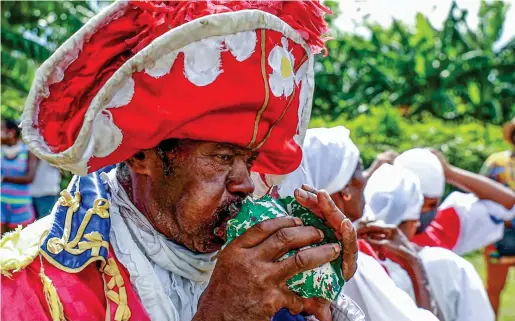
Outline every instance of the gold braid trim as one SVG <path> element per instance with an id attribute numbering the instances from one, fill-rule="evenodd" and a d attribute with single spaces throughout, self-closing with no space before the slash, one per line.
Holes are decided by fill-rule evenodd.
<path id="1" fill-rule="evenodd" d="M 52 281 L 44 272 L 42 256 L 40 254 L 40 263 L 41 261 L 40 271 L 39 275 L 43 284 L 43 289 L 45 296 L 50 312 L 53 321 L 66 321 L 66 317 L 65 317 L 62 303 L 59 297 L 55 287 Z"/>
<path id="2" fill-rule="evenodd" d="M 96 199 L 92 208 L 88 210 L 77 231 L 76 235 L 73 240 L 69 241 L 70 234 L 73 215 L 79 210 L 80 206 L 81 197 L 79 189 L 79 179 L 73 198 L 68 190 L 62 191 L 59 200 L 59 205 L 68 207 L 66 215 L 63 235 L 61 238 L 55 237 L 50 238 L 47 242 L 47 248 L 50 253 L 57 255 L 63 250 L 74 255 L 78 255 L 91 248 L 93 257 L 98 256 L 101 247 L 109 248 L 108 242 L 104 241 L 102 235 L 98 232 L 92 232 L 84 235 L 85 230 L 93 215 L 97 215 L 103 218 L 109 218 L 110 215 L 108 209 L 110 205 L 108 200 L 103 198 Z M 79 242 L 83 237 L 88 241 Z"/>
<path id="3" fill-rule="evenodd" d="M 262 141 L 252 148 L 252 151 L 256 151 L 262 147 L 266 142 L 270 136 L 274 127 L 282 120 L 292 102 L 294 98 L 296 93 L 296 90 L 295 85 L 292 94 L 289 99 L 286 106 L 285 107 L 280 116 L 270 127 Z"/>
<path id="4" fill-rule="evenodd" d="M 113 258 L 109 258 L 107 263 L 103 269 L 103 274 L 112 277 L 107 283 L 105 287 L 106 297 L 113 302 L 118 305 L 115 314 L 115 321 L 127 321 L 131 316 L 131 312 L 128 303 L 127 295 L 125 286 L 123 278 L 120 273 L 118 266 Z M 118 287 L 118 292 L 113 288 Z M 106 282 L 106 278 L 103 276 L 104 282 Z"/>
<path id="5" fill-rule="evenodd" d="M 267 108 L 269 101 L 270 95 L 270 91 L 266 71 L 266 30 L 262 28 L 261 33 L 261 39 L 260 43 L 261 53 L 261 72 L 264 84 L 265 91 L 265 95 L 262 107 L 258 111 L 256 116 L 254 126 L 253 135 L 251 140 L 247 147 L 251 148 L 256 141 L 260 119 L 261 119 L 262 115 Z"/>
<path id="6" fill-rule="evenodd" d="M 84 264 L 77 268 L 70 268 L 63 265 L 46 252 L 41 249 L 39 252 L 54 266 L 64 271 L 71 273 L 76 273 L 81 271 L 92 262 L 96 261 L 100 261 L 102 267 L 105 263 L 105 259 L 99 253 L 102 247 L 109 250 L 109 243 L 103 239 L 103 235 L 96 231 L 84 234 L 85 230 L 93 215 L 97 215 L 104 219 L 110 217 L 108 210 L 110 205 L 109 201 L 104 198 L 96 199 L 92 208 L 87 211 L 81 223 L 73 240 L 69 241 L 73 216 L 80 208 L 81 197 L 79 189 L 79 179 L 76 184 L 76 191 L 73 198 L 68 190 L 62 191 L 59 200 L 59 205 L 68 207 L 65 219 L 65 223 L 62 237 L 53 237 L 47 240 L 46 245 L 48 252 L 56 255 L 64 250 L 70 254 L 77 255 L 91 249 L 91 256 Z M 87 241 L 80 241 L 83 237 Z"/>

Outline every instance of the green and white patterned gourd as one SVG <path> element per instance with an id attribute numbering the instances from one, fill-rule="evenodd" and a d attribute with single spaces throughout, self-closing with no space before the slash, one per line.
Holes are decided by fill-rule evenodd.
<path id="1" fill-rule="evenodd" d="M 257 200 L 248 198 L 243 202 L 241 209 L 236 217 L 228 222 L 226 231 L 227 235 L 227 244 L 242 234 L 248 229 L 259 222 L 277 217 L 288 216 L 292 216 L 300 218 L 304 224 L 314 226 L 323 231 L 325 236 L 323 241 L 314 246 L 330 243 L 336 243 L 338 241 L 333 231 L 324 224 L 321 220 L 308 210 L 301 206 L 294 198 L 290 197 L 279 199 L 272 199 L 268 194 L 262 198 Z M 340 255 L 336 260 L 325 264 L 312 270 L 297 274 L 287 281 L 288 288 L 305 298 L 318 297 L 324 298 L 330 301 L 334 301 L 338 296 L 343 286 L 344 282 L 343 276 L 341 268 L 342 264 L 342 258 Z M 278 260 L 282 260 L 293 255 L 296 251 L 290 251 Z"/>

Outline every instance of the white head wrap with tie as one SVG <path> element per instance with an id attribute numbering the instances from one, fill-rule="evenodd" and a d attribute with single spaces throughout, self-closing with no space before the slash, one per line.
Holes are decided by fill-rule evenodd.
<path id="1" fill-rule="evenodd" d="M 439 198 L 443 196 L 445 188 L 445 177 L 442 165 L 436 155 L 427 149 L 416 148 L 407 151 L 398 156 L 394 161 L 394 165 L 407 169 L 416 175 L 419 179 L 422 192 L 425 197 L 435 198 Z"/>
<path id="2" fill-rule="evenodd" d="M 375 171 L 368 181 L 364 193 L 366 205 L 366 212 L 370 211 L 375 218 L 389 224 L 398 225 L 404 221 L 413 220 L 418 220 L 420 217 L 420 213 L 423 202 L 423 196 L 420 188 L 419 179 L 411 172 L 403 168 L 394 166 L 387 164 L 383 164 L 379 169 Z"/>
<path id="3" fill-rule="evenodd" d="M 292 173 L 286 176 L 279 186 L 279 194 L 284 197 L 287 196 L 292 196 L 296 188 L 300 188 L 304 183 L 318 189 L 324 189 L 330 194 L 340 191 L 348 184 L 352 177 L 360 159 L 360 154 L 358 148 L 352 141 L 349 135 L 349 130 L 342 126 L 328 128 L 318 128 L 308 129 L 303 147 L 303 159 L 300 167 Z"/>
<path id="4" fill-rule="evenodd" d="M 495 317 L 480 277 L 472 265 L 464 259 L 447 249 L 436 247 L 422 247 L 418 255 L 427 273 L 428 281 L 445 320 L 488 320 L 493 321 Z M 376 219 L 381 220 L 387 223 L 397 225 L 403 221 L 417 219 L 420 215 L 423 199 L 417 177 L 411 172 L 401 167 L 384 164 L 370 178 L 364 192 L 367 205 L 376 215 Z M 387 259 L 383 263 L 395 285 L 416 300 L 412 282 L 407 272 L 399 264 Z M 373 304 L 367 304 L 375 298 L 370 295 L 365 298 L 366 310 L 372 316 L 376 311 L 384 315 L 392 316 L 382 309 L 377 309 L 374 304 L 372 312 L 368 309 Z M 352 282 L 363 277 L 364 272 L 358 269 L 357 276 L 347 283 L 344 291 L 352 291 Z M 370 274 L 374 283 L 368 283 L 376 286 L 378 273 Z M 410 321 L 421 319 L 411 315 Z M 470 315 L 470 311 L 474 311 L 474 315 Z"/>

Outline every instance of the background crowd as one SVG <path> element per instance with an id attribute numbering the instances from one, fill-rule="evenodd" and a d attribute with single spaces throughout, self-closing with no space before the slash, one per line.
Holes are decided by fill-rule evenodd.
<path id="1" fill-rule="evenodd" d="M 366 18 L 368 12 L 363 12 L 362 19 L 356 22 L 356 32 L 344 32 L 339 26 L 351 13 L 347 9 L 367 11 L 372 4 L 345 6 L 345 1 L 326 1 L 334 13 L 330 20 L 334 39 L 328 42 L 328 55 L 316 61 L 316 83 L 312 127 L 346 126 L 359 149 L 366 169 L 373 165 L 374 161 L 387 161 L 403 151 L 420 146 L 429 146 L 441 150 L 452 165 L 477 173 L 481 173 L 515 190 L 515 134 L 515 42 L 513 34 L 506 41 L 507 22 L 514 9 L 512 4 L 503 1 L 477 2 L 477 25 L 469 25 L 470 13 L 458 2 L 435 5 L 431 10 L 446 10 L 447 14 L 440 27 L 432 24 L 429 11 L 416 14 L 413 26 L 397 19 L 385 26 Z M 2 79 L 2 152 L 1 175 L 2 233 L 21 224 L 26 224 L 49 213 L 60 191 L 70 179 L 70 174 L 60 171 L 30 154 L 20 137 L 18 121 L 36 69 L 56 48 L 108 2 L 96 1 L 14 1 L 2 3 L 1 15 L 2 57 L 1 73 Z M 466 255 L 487 284 L 489 296 L 494 307 L 500 304 L 499 320 L 515 319 L 515 272 L 509 266 L 515 266 L 515 230 L 511 222 L 505 222 L 505 236 L 502 241 L 483 250 Z M 445 196 L 454 189 L 447 185 Z M 504 295 L 498 298 L 504 287 Z"/>

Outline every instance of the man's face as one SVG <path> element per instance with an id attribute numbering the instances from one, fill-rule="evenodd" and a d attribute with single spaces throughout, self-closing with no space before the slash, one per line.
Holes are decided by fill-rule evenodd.
<path id="1" fill-rule="evenodd" d="M 357 165 L 357 166 L 349 183 L 345 186 L 343 190 L 332 194 L 331 197 L 339 209 L 353 222 L 362 217 L 365 203 L 363 194 L 366 183 L 366 180 L 363 175 L 363 165 L 361 159 Z"/>
<path id="2" fill-rule="evenodd" d="M 421 209 L 421 215 L 419 220 L 419 224 L 416 231 L 417 234 L 424 232 L 437 215 L 438 210 L 438 206 L 440 202 L 440 198 L 434 198 L 424 197 L 424 201 L 423 205 Z"/>
<path id="3" fill-rule="evenodd" d="M 258 153 L 231 144 L 185 140 L 180 140 L 177 150 L 164 153 L 164 157 L 168 158 L 171 166 L 171 171 L 169 175 L 165 174 L 163 161 L 154 150 L 145 151 L 145 162 L 148 169 L 145 179 L 139 181 L 143 184 L 141 191 L 135 191 L 140 199 L 137 205 L 146 215 L 157 230 L 173 241 L 186 247 L 195 252 L 206 253 L 218 251 L 225 242 L 225 225 L 228 220 L 236 215 L 244 198 L 253 192 L 254 186 L 250 177 L 250 169 Z"/>
<path id="4" fill-rule="evenodd" d="M 5 121 L 2 120 L 1 123 L 1 144 L 8 144 L 12 137 L 12 131 L 9 131 L 6 126 Z"/>
<path id="5" fill-rule="evenodd" d="M 430 212 L 438 208 L 438 206 L 440 202 L 440 198 L 436 198 L 424 197 L 424 201 L 423 205 L 421 209 L 421 213 L 422 215 L 425 213 Z"/>

